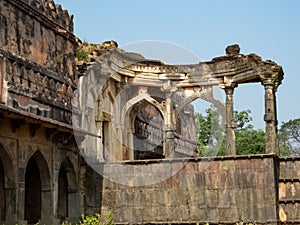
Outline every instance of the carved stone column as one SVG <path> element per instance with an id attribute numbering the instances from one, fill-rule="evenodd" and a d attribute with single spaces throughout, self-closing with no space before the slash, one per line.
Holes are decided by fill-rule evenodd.
<path id="1" fill-rule="evenodd" d="M 265 91 L 265 113 L 264 118 L 266 125 L 265 124 L 266 140 L 266 153 L 273 153 L 278 154 L 279 150 L 277 138 L 277 123 L 276 102 L 276 95 L 275 97 L 276 90 L 275 83 L 273 78 L 267 78 L 262 80 L 262 84 L 264 85 Z"/>
<path id="2" fill-rule="evenodd" d="M 233 86 L 225 86 L 224 88 L 226 95 L 226 139 L 226 143 L 225 154 L 228 155 L 236 155 L 235 136 L 235 127 L 236 127 L 234 119 L 234 115 L 233 98 L 234 88 L 235 86 L 231 85 Z"/>
<path id="3" fill-rule="evenodd" d="M 171 98 L 170 99 L 171 93 L 168 93 L 167 96 L 165 103 L 165 117 L 164 121 L 165 125 L 165 134 L 164 151 L 165 157 L 168 158 L 174 153 L 175 149 L 175 143 L 174 138 L 175 126 L 173 122 L 173 108 Z"/>

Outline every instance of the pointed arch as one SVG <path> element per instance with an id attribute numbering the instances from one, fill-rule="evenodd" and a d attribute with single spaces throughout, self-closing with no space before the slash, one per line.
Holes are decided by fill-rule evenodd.
<path id="1" fill-rule="evenodd" d="M 150 94 L 140 94 L 126 102 L 126 103 L 123 107 L 121 113 L 121 124 L 124 124 L 125 120 L 125 119 L 128 115 L 128 114 L 134 105 L 143 100 L 147 101 L 148 103 L 152 105 L 156 108 L 157 108 L 161 115 L 164 120 L 165 116 L 164 110 L 160 103 L 149 95 Z"/>
<path id="2" fill-rule="evenodd" d="M 187 97 L 176 107 L 175 112 L 175 119 L 177 120 L 179 115 L 183 108 L 187 107 L 185 106 L 191 103 L 197 99 L 201 99 L 208 102 L 212 104 L 218 108 L 220 112 L 222 117 L 225 118 L 225 107 L 223 103 L 213 97 L 212 87 L 207 87 L 202 91 L 196 91 L 188 97 Z"/>
<path id="3" fill-rule="evenodd" d="M 51 201 L 49 197 L 48 193 L 51 189 L 51 180 L 49 167 L 47 161 L 38 149 L 29 159 L 26 164 L 25 177 L 25 209 L 24 207 L 25 215 L 25 219 L 29 224 L 36 223 L 45 216 L 45 213 L 49 206 Z"/>
<path id="4" fill-rule="evenodd" d="M 49 165 L 46 159 L 41 152 L 42 151 L 36 150 L 38 151 L 33 152 L 28 158 L 26 165 L 27 165 L 30 159 L 34 158 L 37 162 L 38 167 L 40 172 L 42 185 L 43 189 L 50 189 L 50 180 L 51 176 L 50 172 Z"/>
<path id="5" fill-rule="evenodd" d="M 164 126 L 165 112 L 163 106 L 155 99 L 147 93 L 143 93 L 129 100 L 123 107 L 121 113 L 121 124 L 126 127 L 126 134 L 123 139 L 125 147 L 126 154 L 131 158 L 128 159 L 157 158 L 163 158 L 163 135 L 162 131 Z M 142 118 L 143 110 L 148 106 L 152 107 L 157 113 L 158 117 L 156 122 L 153 121 L 149 123 L 146 118 L 145 122 Z M 142 116 L 141 118 L 136 117 L 140 113 L 142 113 L 139 117 Z"/>
<path id="6" fill-rule="evenodd" d="M 57 217 L 62 220 L 65 220 L 68 216 L 68 187 L 67 174 L 64 166 L 62 166 L 59 171 L 58 180 L 58 192 L 57 211 Z"/>
<path id="7" fill-rule="evenodd" d="M 64 167 L 67 177 L 68 187 L 68 191 L 73 192 L 75 191 L 73 190 L 77 188 L 77 179 L 74 165 L 73 164 L 69 157 L 66 157 L 62 164 L 60 168 Z"/>
<path id="8" fill-rule="evenodd" d="M 42 206 L 41 197 L 41 179 L 40 170 L 38 166 L 37 161 L 33 156 L 28 162 L 26 169 L 25 178 L 25 219 L 29 224 L 36 223 L 41 219 L 41 204 Z"/>
<path id="9" fill-rule="evenodd" d="M 62 220 L 63 220 L 70 216 L 70 209 L 75 206 L 69 205 L 73 202 L 76 202 L 76 195 L 71 194 L 78 191 L 77 184 L 77 180 L 75 170 L 73 165 L 68 156 L 63 162 L 60 167 L 59 173 L 58 176 L 58 191 L 57 212 L 57 217 Z"/>
<path id="10" fill-rule="evenodd" d="M 12 158 L 8 152 L 0 142 L 0 159 L 2 162 L 3 169 L 4 175 L 4 184 L 6 188 L 14 188 L 16 184 L 16 180 L 15 165 L 14 167 Z"/>

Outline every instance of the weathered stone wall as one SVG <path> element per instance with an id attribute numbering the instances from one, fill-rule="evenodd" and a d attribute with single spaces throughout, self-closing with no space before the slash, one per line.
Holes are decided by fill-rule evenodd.
<path id="1" fill-rule="evenodd" d="M 75 49 L 76 45 L 73 33 L 73 16 L 70 16 L 66 10 L 62 10 L 61 5 L 55 5 L 52 0 L 31 1 L 11 0 L 0 0 L 0 94 L 0 102 L 8 106 L 35 114 L 41 116 L 50 118 L 70 124 L 71 120 L 72 101 L 73 93 L 76 88 L 75 58 Z"/>
<path id="2" fill-rule="evenodd" d="M 296 224 L 300 224 L 300 205 L 299 207 L 300 199 L 300 157 L 296 158 L 286 158 L 280 159 L 280 164 L 279 187 L 279 202 L 280 208 L 279 213 L 281 221 L 293 222 Z"/>
<path id="3" fill-rule="evenodd" d="M 1 200 L 0 224 L 16 224 L 31 218 L 26 216 L 26 211 L 30 206 L 29 200 L 26 200 L 26 191 L 32 190 L 33 186 L 29 186 L 26 182 L 26 175 L 28 171 L 29 160 L 36 160 L 41 178 L 41 192 L 36 192 L 37 197 L 40 193 L 41 199 L 41 223 L 46 224 L 50 224 L 59 223 L 60 215 L 59 203 L 61 198 L 58 193 L 61 168 L 64 168 L 66 179 L 67 191 L 62 193 L 69 199 L 65 202 L 65 207 L 68 209 L 67 216 L 72 219 L 77 218 L 80 213 L 79 190 L 79 160 L 77 147 L 72 138 L 70 133 L 66 133 L 56 129 L 50 124 L 38 124 L 37 121 L 28 118 L 17 115 L 12 112 L 4 113 L 0 110 L 0 160 L 2 164 L 2 171 L 5 178 L 2 182 L 2 191 L 0 187 L 1 196 L 5 196 Z M 38 207 L 36 204 L 30 207 Z"/>
<path id="4" fill-rule="evenodd" d="M 17 0 L 0 0 L 0 43 L 1 49 L 8 51 L 54 71 L 59 70 L 66 76 L 70 76 L 74 75 L 74 43 L 75 41 L 73 33 L 73 16 L 70 16 L 67 11 L 62 9 L 60 5 L 55 5 L 52 0 L 35 1 L 29 0 L 25 1 Z"/>
<path id="5" fill-rule="evenodd" d="M 79 187 L 80 164 L 78 148 L 73 136 L 73 130 L 71 124 L 73 93 L 76 87 L 75 58 L 76 41 L 73 32 L 73 17 L 51 0 L 0 0 L 0 162 L 0 174 L 1 180 L 0 197 L 0 224 L 33 224 L 39 221 L 44 224 L 59 224 L 61 219 L 70 218 L 70 220 L 77 219 L 81 209 Z"/>
<path id="6" fill-rule="evenodd" d="M 277 214 L 277 197 L 275 159 L 272 155 L 259 156 L 239 157 L 234 158 L 228 157 L 216 158 L 212 161 L 206 158 L 189 160 L 184 166 L 184 161 L 172 160 L 161 161 L 160 163 L 152 161 L 144 162 L 128 163 L 130 169 L 124 167 L 126 163 L 122 163 L 108 164 L 104 165 L 104 174 L 114 174 L 114 182 L 107 179 L 103 179 L 102 200 L 102 212 L 112 211 L 116 222 L 123 223 L 139 224 L 146 223 L 194 223 L 199 222 L 222 223 L 233 223 L 239 221 L 255 221 L 258 223 L 268 222 L 270 224 L 276 224 Z M 146 185 L 146 181 L 177 171 L 181 167 L 180 171 L 173 176 L 161 182 L 154 184 Z M 147 166 L 151 173 L 140 174 L 142 166 Z M 128 185 L 120 184 L 117 182 L 126 180 L 128 178 Z M 123 168 L 123 172 L 117 171 L 119 167 Z M 131 186 L 137 182 L 137 183 L 143 186 Z"/>

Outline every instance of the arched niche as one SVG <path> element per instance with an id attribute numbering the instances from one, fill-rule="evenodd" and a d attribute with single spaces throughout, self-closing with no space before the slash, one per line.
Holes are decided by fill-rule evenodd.
<path id="1" fill-rule="evenodd" d="M 128 141 L 129 147 L 133 154 L 133 159 L 139 160 L 142 159 L 151 159 L 164 158 L 163 144 L 163 140 L 164 118 L 162 108 L 157 107 L 160 103 L 154 104 L 151 96 L 152 101 L 147 101 L 147 99 L 143 99 L 138 102 L 136 102 L 133 106 L 129 108 L 126 114 L 126 124 L 127 130 L 130 134 L 129 137 L 133 139 Z"/>
<path id="2" fill-rule="evenodd" d="M 58 176 L 58 192 L 57 211 L 57 215 L 58 219 L 63 220 L 64 220 L 69 217 L 74 218 L 72 217 L 76 217 L 73 212 L 74 212 L 73 208 L 76 208 L 76 205 L 72 205 L 77 202 L 76 195 L 75 193 L 78 191 L 77 184 L 77 180 L 76 175 L 73 164 L 69 158 L 66 158 L 62 164 L 61 165 Z"/>
<path id="3" fill-rule="evenodd" d="M 101 87 L 101 94 L 99 95 L 96 119 L 96 125 L 98 133 L 101 137 L 101 139 L 98 144 L 100 150 L 100 154 L 103 160 L 109 162 L 115 161 L 119 161 L 123 160 L 122 137 L 122 125 L 120 124 L 121 114 L 119 109 L 122 94 L 116 96 L 116 87 L 113 81 L 107 80 Z"/>
<path id="4" fill-rule="evenodd" d="M 41 220 L 48 218 L 51 211 L 51 197 L 50 192 L 51 188 L 50 175 L 49 167 L 47 162 L 43 156 L 40 151 L 36 151 L 30 158 L 27 163 L 25 174 L 25 209 L 24 207 L 25 213 L 25 219 L 28 224 L 33 224 L 38 222 Z"/>

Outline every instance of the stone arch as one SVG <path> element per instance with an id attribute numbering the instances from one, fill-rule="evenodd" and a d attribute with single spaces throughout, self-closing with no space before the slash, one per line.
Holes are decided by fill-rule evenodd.
<path id="1" fill-rule="evenodd" d="M 43 156 L 40 151 L 36 151 L 30 158 L 26 164 L 25 177 L 25 219 L 29 224 L 36 223 L 48 214 L 48 216 L 51 209 L 50 205 L 51 199 L 49 193 L 51 189 L 51 182 L 50 172 L 48 164 L 46 160 Z"/>
<path id="2" fill-rule="evenodd" d="M 58 176 L 58 194 L 57 211 L 57 215 L 59 219 L 63 220 L 67 218 L 68 217 L 76 217 L 76 215 L 72 215 L 72 210 L 70 209 L 75 207 L 72 203 L 76 202 L 76 197 L 77 196 L 72 193 L 76 193 L 78 189 L 77 186 L 77 180 L 75 170 L 73 165 L 70 159 L 67 157 L 63 162 L 60 167 L 59 173 Z"/>
<path id="3" fill-rule="evenodd" d="M 49 164 L 44 156 L 40 150 L 35 150 L 37 151 L 32 152 L 32 154 L 27 157 L 26 168 L 30 159 L 34 158 L 37 161 L 38 167 L 41 173 L 41 180 L 43 189 L 50 189 L 50 181 L 51 177 Z"/>
<path id="4" fill-rule="evenodd" d="M 158 109 L 161 114 L 163 118 L 165 118 L 164 111 L 164 110 L 160 103 L 149 95 L 150 94 L 140 94 L 126 102 L 126 103 L 123 107 L 121 111 L 121 123 L 124 124 L 125 122 L 125 118 L 128 117 L 128 113 L 132 108 L 135 105 L 143 100 L 147 101 L 148 102 Z"/>
<path id="5" fill-rule="evenodd" d="M 14 167 L 12 158 L 8 152 L 0 142 L 0 160 L 2 160 L 3 170 L 5 176 L 4 177 L 4 183 L 6 188 L 14 188 L 16 184 L 16 180 Z"/>
<path id="6" fill-rule="evenodd" d="M 97 125 L 99 129 L 99 135 L 101 136 L 100 145 L 100 151 L 102 155 L 104 160 L 112 161 L 117 161 L 122 160 L 122 148 L 120 147 L 122 142 L 122 137 L 120 125 L 119 120 L 120 122 L 120 114 L 118 102 L 115 97 L 109 85 L 106 90 L 102 94 L 100 100 L 102 104 L 99 104 L 98 111 L 98 115 L 101 120 L 99 120 Z"/>
<path id="7" fill-rule="evenodd" d="M 175 112 L 175 118 L 177 121 L 180 112 L 181 112 L 184 107 L 189 104 L 198 99 L 201 99 L 210 103 L 214 105 L 220 111 L 222 118 L 225 118 L 225 107 L 223 103 L 213 97 L 212 91 L 211 88 L 213 87 L 209 87 L 205 89 L 203 90 L 205 91 L 196 91 L 188 97 L 187 97 L 176 107 Z"/>
<path id="8" fill-rule="evenodd" d="M 123 108 L 121 114 L 122 119 L 122 123 L 126 128 L 125 137 L 123 138 L 126 149 L 127 155 L 132 159 L 163 158 L 163 135 L 162 131 L 164 126 L 165 113 L 163 108 L 159 102 L 147 94 L 140 94 L 127 102 Z M 153 107 L 154 111 L 158 112 L 161 122 L 160 126 L 156 126 L 153 124 L 147 123 L 150 121 L 142 121 L 138 119 L 137 122 L 137 117 L 141 110 L 148 106 Z M 143 130 L 140 134 L 137 131 L 137 127 Z"/>
<path id="9" fill-rule="evenodd" d="M 203 86 L 205 87 L 200 87 L 192 89 L 185 89 L 187 96 L 180 100 L 179 104 L 174 108 L 173 120 L 176 126 L 175 132 L 175 152 L 185 152 L 188 148 L 189 152 L 197 152 L 197 132 L 195 124 L 195 113 L 194 108 L 191 104 L 194 100 L 200 99 L 214 105 L 217 109 L 221 119 L 221 123 L 224 127 L 226 120 L 226 116 L 225 105 L 220 101 L 214 97 L 213 92 L 213 86 Z M 189 125 L 194 124 L 193 127 Z"/>
<path id="10" fill-rule="evenodd" d="M 62 163 L 60 168 L 64 167 L 66 171 L 67 178 L 68 184 L 68 190 L 71 192 L 77 191 L 77 178 L 75 168 L 72 161 L 71 161 L 69 157 L 66 157 L 64 161 Z"/>

